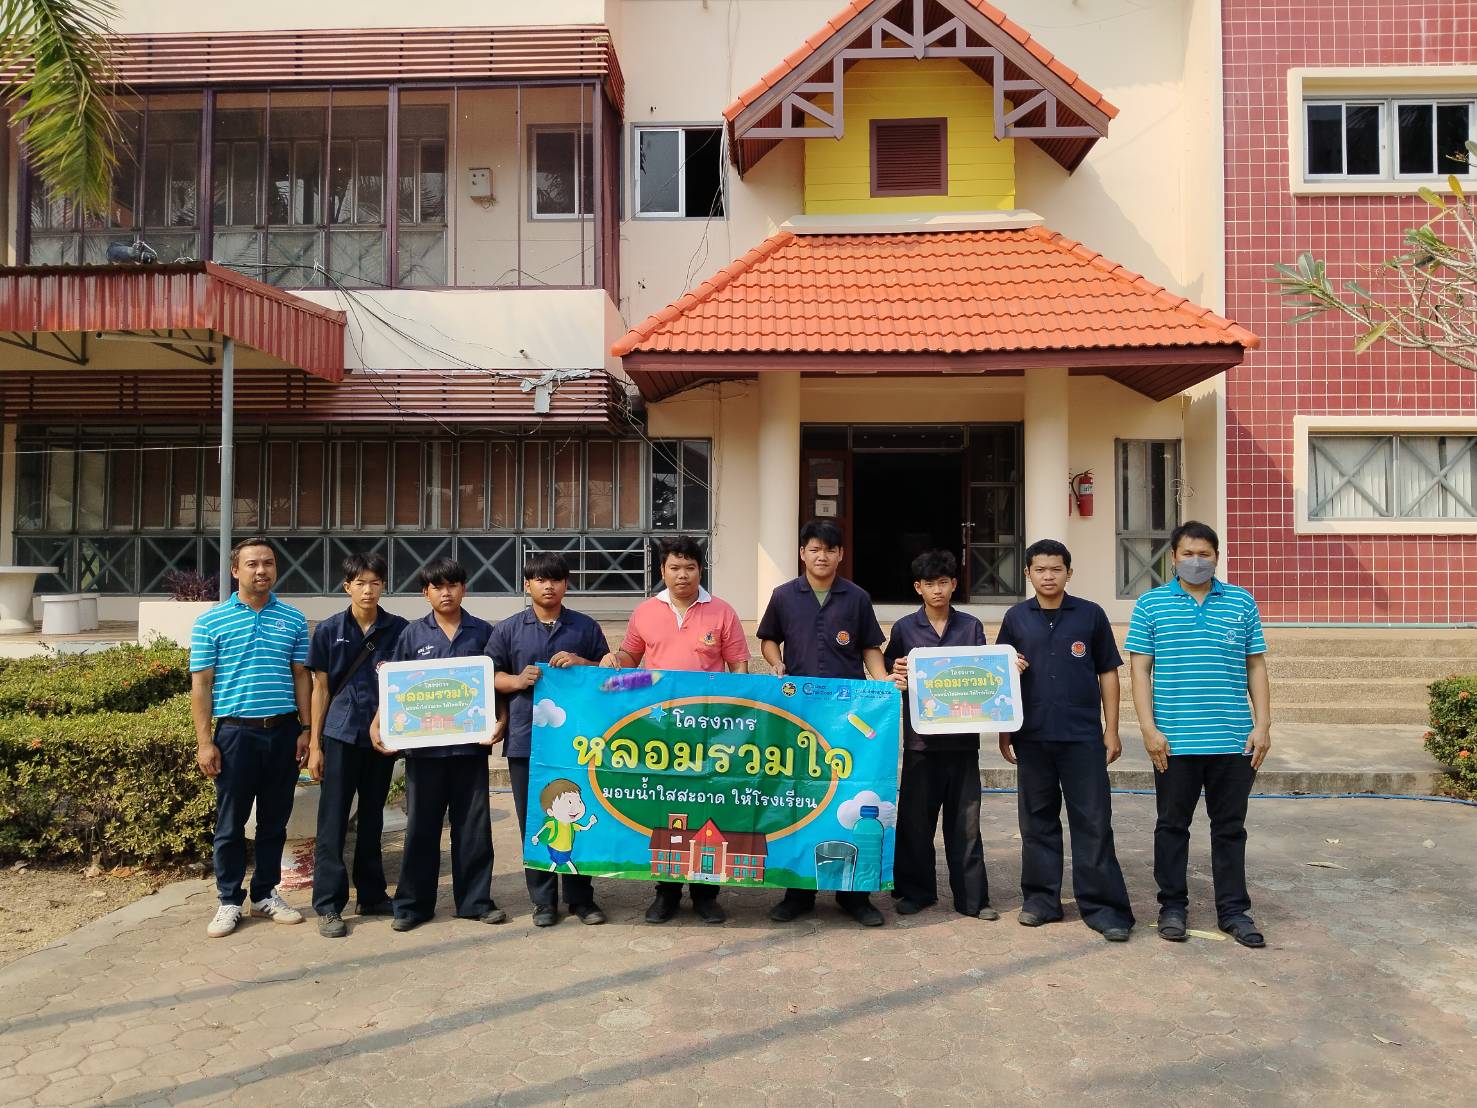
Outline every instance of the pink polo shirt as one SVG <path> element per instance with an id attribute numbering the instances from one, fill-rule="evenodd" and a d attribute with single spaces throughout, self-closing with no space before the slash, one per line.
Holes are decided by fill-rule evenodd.
<path id="1" fill-rule="evenodd" d="M 746 661 L 751 657 L 747 641 L 736 612 L 726 601 L 712 597 L 704 588 L 680 620 L 666 589 L 644 601 L 633 611 L 621 649 L 648 669 L 691 670 L 723 672 L 727 663 Z"/>

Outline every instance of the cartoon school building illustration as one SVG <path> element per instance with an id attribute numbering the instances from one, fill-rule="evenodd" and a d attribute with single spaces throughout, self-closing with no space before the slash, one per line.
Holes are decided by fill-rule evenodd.
<path id="1" fill-rule="evenodd" d="M 669 814 L 667 827 L 653 828 L 650 839 L 651 864 L 653 877 L 717 882 L 738 881 L 763 882 L 767 857 L 767 840 L 761 832 L 724 832 L 710 819 L 694 832 L 688 830 L 688 817 L 684 814 Z"/>

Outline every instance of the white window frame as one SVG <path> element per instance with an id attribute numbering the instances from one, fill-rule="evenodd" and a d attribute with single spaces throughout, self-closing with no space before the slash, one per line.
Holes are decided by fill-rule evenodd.
<path id="1" fill-rule="evenodd" d="M 1406 518 L 1372 519 L 1310 519 L 1311 441 L 1313 436 L 1335 434 L 1398 435 L 1424 435 L 1441 434 L 1477 436 L 1477 418 L 1454 416 L 1330 416 L 1296 415 L 1293 420 L 1292 452 L 1293 474 L 1294 530 L 1297 534 L 1319 535 L 1477 535 L 1477 519 L 1428 519 Z"/>
<path id="2" fill-rule="evenodd" d="M 1332 174 L 1313 174 L 1308 165 L 1309 146 L 1305 141 L 1302 156 L 1304 179 L 1311 182 L 1322 181 L 1382 181 L 1389 178 L 1392 163 L 1390 122 L 1392 114 L 1390 104 L 1380 99 L 1363 97 L 1350 97 L 1346 99 L 1315 98 L 1305 100 L 1302 109 L 1305 128 L 1309 108 L 1316 106 L 1337 106 L 1341 108 L 1341 128 L 1343 141 L 1341 147 L 1343 170 Z M 1347 168 L 1347 116 L 1349 108 L 1375 107 L 1379 114 L 1379 148 L 1380 170 L 1373 174 L 1351 174 Z"/>
<path id="3" fill-rule="evenodd" d="M 1436 147 L 1436 136 L 1438 128 L 1438 108 L 1445 106 L 1465 106 L 1468 110 L 1468 139 L 1477 139 L 1477 94 L 1470 98 L 1434 98 L 1400 97 L 1391 100 L 1389 112 L 1391 147 L 1391 157 L 1390 166 L 1392 174 L 1397 180 L 1425 181 L 1434 176 L 1443 178 L 1456 171 L 1449 163 L 1443 168 L 1442 152 Z M 1432 174 L 1416 174 L 1402 173 L 1399 168 L 1400 160 L 1399 113 L 1403 107 L 1430 107 L 1432 111 Z M 1469 167 L 1469 173 L 1456 175 L 1464 182 L 1474 179 L 1472 171 Z"/>
<path id="4" fill-rule="evenodd" d="M 593 129 L 588 123 L 532 124 L 528 129 L 528 216 L 531 221 L 544 222 L 573 222 L 593 220 L 593 211 L 582 211 L 584 173 L 593 173 L 593 168 L 584 166 L 586 138 L 593 142 Z M 538 136 L 546 133 L 565 133 L 575 135 L 575 158 L 574 213 L 540 213 L 538 209 L 537 166 Z M 595 195 L 592 179 L 592 203 L 598 205 L 599 197 Z M 592 151 L 592 157 L 599 157 L 599 151 Z"/>
<path id="5" fill-rule="evenodd" d="M 1468 122 L 1477 140 L 1477 65 L 1453 66 L 1290 68 L 1287 79 L 1288 111 L 1287 119 L 1289 188 L 1293 195 L 1409 195 L 1422 186 L 1449 195 L 1448 173 L 1438 170 L 1432 175 L 1398 175 L 1395 147 L 1398 139 L 1397 105 L 1417 103 L 1466 103 L 1472 105 Z M 1308 175 L 1307 166 L 1306 120 L 1308 104 L 1315 103 L 1385 103 L 1382 115 L 1382 176 Z M 1477 171 L 1466 175 L 1466 181 L 1477 182 Z"/>
<path id="6" fill-rule="evenodd" d="M 729 195 L 725 156 L 726 138 L 724 124 L 720 122 L 676 122 L 632 125 L 630 150 L 632 211 L 632 219 L 673 221 L 678 220 L 693 220 L 728 219 Z M 688 157 L 687 148 L 687 133 L 692 130 L 716 130 L 719 134 L 718 169 L 723 215 L 711 216 L 706 213 L 692 214 L 681 210 L 674 212 L 644 212 L 641 207 L 641 191 L 640 141 L 642 133 L 667 131 L 679 133 L 677 193 L 680 205 L 685 205 L 686 197 L 685 180 Z"/>

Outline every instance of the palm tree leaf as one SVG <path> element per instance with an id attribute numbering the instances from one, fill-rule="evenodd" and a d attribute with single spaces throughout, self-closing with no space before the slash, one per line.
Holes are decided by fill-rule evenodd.
<path id="1" fill-rule="evenodd" d="M 117 13 L 111 0 L 3 0 L 0 10 L 0 69 L 19 75 L 6 93 L 30 166 L 50 194 L 71 200 L 86 213 L 102 214 L 108 208 L 120 129 L 108 95 L 117 78 L 110 61 L 110 21 Z"/>

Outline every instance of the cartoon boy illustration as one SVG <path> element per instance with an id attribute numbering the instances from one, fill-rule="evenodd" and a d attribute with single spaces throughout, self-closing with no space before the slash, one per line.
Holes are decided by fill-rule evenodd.
<path id="1" fill-rule="evenodd" d="M 592 814 L 586 824 L 575 822 L 586 814 L 586 808 L 579 785 L 567 779 L 555 779 L 545 786 L 540 795 L 540 806 L 549 818 L 529 841 L 536 846 L 547 833 L 547 847 L 554 873 L 562 865 L 567 866 L 569 874 L 579 873 L 571 860 L 576 831 L 587 831 L 596 824 L 598 817 Z"/>

